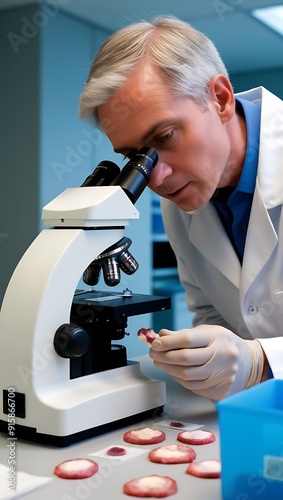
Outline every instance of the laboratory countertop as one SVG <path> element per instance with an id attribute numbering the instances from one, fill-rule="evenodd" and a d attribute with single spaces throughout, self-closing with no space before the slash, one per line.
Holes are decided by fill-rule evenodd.
<path id="1" fill-rule="evenodd" d="M 123 484 L 132 479 L 145 475 L 158 474 L 171 477 L 177 481 L 178 491 L 175 495 L 168 497 L 177 500 L 221 500 L 221 479 L 202 479 L 186 474 L 187 464 L 168 465 L 152 463 L 147 456 L 150 449 L 160 445 L 177 443 L 176 437 L 179 429 L 159 427 L 158 423 L 166 419 L 198 424 L 215 433 L 216 439 L 214 443 L 204 445 L 192 446 L 196 453 L 198 460 L 218 459 L 220 455 L 220 447 L 217 414 L 213 403 L 188 391 L 178 384 L 163 372 L 155 367 L 149 357 L 145 355 L 134 359 L 140 363 L 141 369 L 146 375 L 166 382 L 167 397 L 163 414 L 155 418 L 144 420 L 137 424 L 126 427 L 62 448 L 48 446 L 17 440 L 16 445 L 16 466 L 17 472 L 23 472 L 37 476 L 48 477 L 52 480 L 20 498 L 31 500 L 83 500 L 89 499 L 104 500 L 125 500 L 130 497 L 123 493 Z M 163 430 L 166 434 L 166 440 L 159 445 L 139 446 L 141 453 L 126 460 L 110 459 L 101 456 L 91 455 L 108 447 L 117 446 L 126 446 L 122 436 L 127 430 L 141 427 L 152 427 Z M 56 465 L 65 460 L 79 458 L 91 458 L 99 464 L 99 471 L 89 479 L 71 480 L 61 479 L 54 475 L 54 469 Z M 0 434 L 0 464 L 7 466 L 7 436 Z M 15 493 L 11 498 L 19 498 Z M 138 445 L 128 445 L 136 448 Z"/>

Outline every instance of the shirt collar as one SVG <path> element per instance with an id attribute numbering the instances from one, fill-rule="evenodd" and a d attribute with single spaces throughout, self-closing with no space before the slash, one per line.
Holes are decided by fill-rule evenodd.
<path id="1" fill-rule="evenodd" d="M 259 106 L 251 102 L 241 98 L 236 97 L 236 105 L 238 112 L 243 113 L 246 122 L 247 132 L 247 145 L 245 159 L 240 179 L 234 193 L 241 191 L 252 194 L 254 191 L 256 179 L 258 160 L 259 145 L 260 125 L 260 119 L 261 111 Z"/>
<path id="2" fill-rule="evenodd" d="M 231 201 L 237 194 L 244 193 L 253 194 L 255 186 L 257 171 L 259 146 L 260 124 L 260 119 L 261 111 L 259 106 L 251 102 L 241 98 L 236 97 L 236 108 L 238 113 L 245 117 L 247 132 L 247 145 L 245 158 L 240 178 L 238 184 L 234 189 L 230 187 L 218 189 L 215 192 L 210 201 L 214 204 L 220 202 L 227 202 L 229 197 Z"/>

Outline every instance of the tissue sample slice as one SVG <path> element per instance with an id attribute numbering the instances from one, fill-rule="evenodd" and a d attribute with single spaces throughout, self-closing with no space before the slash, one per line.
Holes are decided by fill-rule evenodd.
<path id="1" fill-rule="evenodd" d="M 221 472 L 221 462 L 218 460 L 203 460 L 205 461 L 195 462 L 191 463 L 188 467 L 186 471 L 186 473 L 187 473 L 194 476 L 202 478 L 220 478 Z"/>
<path id="2" fill-rule="evenodd" d="M 177 438 L 180 442 L 193 445 L 199 445 L 208 444 L 214 442 L 216 438 L 215 437 L 214 433 L 210 431 L 203 430 L 197 429 L 199 430 L 187 431 L 183 431 L 178 434 Z"/>
<path id="3" fill-rule="evenodd" d="M 61 478 L 68 479 L 78 479 L 87 478 L 95 474 L 98 470 L 98 464 L 91 459 L 77 458 L 73 459 L 67 460 L 57 465 L 54 470 L 54 474 Z"/>
<path id="4" fill-rule="evenodd" d="M 132 496 L 145 498 L 146 497 L 162 498 L 167 497 L 173 495 L 177 492 L 177 484 L 175 480 L 167 476 L 153 475 L 149 475 L 134 479 L 124 484 L 123 490 L 125 494 Z"/>
<path id="5" fill-rule="evenodd" d="M 159 443 L 165 440 L 166 436 L 164 432 L 159 430 L 152 429 L 148 427 L 143 427 L 145 428 L 134 429 L 126 432 L 123 437 L 124 441 L 133 444 L 143 445 L 148 444 L 154 444 Z"/>
<path id="6" fill-rule="evenodd" d="M 196 458 L 196 454 L 194 450 L 190 447 L 186 445 L 172 444 L 171 445 L 167 445 L 156 448 L 150 451 L 148 457 L 151 462 L 167 464 L 171 464 L 186 463 L 191 462 Z"/>

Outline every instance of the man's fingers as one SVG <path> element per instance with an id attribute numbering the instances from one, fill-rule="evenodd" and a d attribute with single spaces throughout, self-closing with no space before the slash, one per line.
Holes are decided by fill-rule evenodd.
<path id="1" fill-rule="evenodd" d="M 226 380 L 224 382 L 221 376 L 217 374 L 213 377 L 211 376 L 206 379 L 205 374 L 199 367 L 195 367 L 187 368 L 174 365 L 165 365 L 161 363 L 155 362 L 154 363 L 157 367 L 164 370 L 177 382 L 182 385 L 187 389 L 191 390 L 196 393 L 200 393 L 200 391 L 208 391 L 212 388 L 216 387 L 220 389 L 222 385 L 226 385 L 227 382 L 232 383 L 236 374 L 232 372 L 228 375 Z"/>
<path id="2" fill-rule="evenodd" d="M 197 384 L 203 383 L 207 379 L 203 379 L 204 375 L 202 371 L 197 367 L 190 368 L 186 367 L 182 367 L 177 365 L 169 365 L 154 361 L 154 364 L 159 368 L 165 371 L 177 381 L 183 385 L 187 388 L 190 388 L 191 384 L 194 382 Z"/>
<path id="3" fill-rule="evenodd" d="M 211 339 L 211 334 L 206 331 L 204 331 L 198 327 L 190 329 L 184 329 L 172 332 L 173 331 L 162 329 L 159 333 L 159 338 L 153 341 L 152 346 L 153 351 L 168 351 L 176 349 L 194 348 L 199 347 L 204 347 L 208 344 Z"/>
<path id="4" fill-rule="evenodd" d="M 174 365 L 190 367 L 195 366 L 200 366 L 206 364 L 209 360 L 213 354 L 212 349 L 204 347 L 205 348 L 201 348 L 187 349 L 189 348 L 178 349 L 174 348 L 167 351 L 157 351 L 152 349 L 149 354 L 151 358 L 156 361 L 165 365 Z"/>

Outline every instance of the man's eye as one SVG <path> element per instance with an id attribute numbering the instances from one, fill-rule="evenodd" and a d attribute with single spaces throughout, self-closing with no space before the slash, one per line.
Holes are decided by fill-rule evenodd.
<path id="1" fill-rule="evenodd" d="M 172 136 L 172 131 L 171 131 L 167 133 L 162 136 L 161 135 L 158 139 L 158 143 L 161 144 L 162 144 L 170 140 Z"/>

